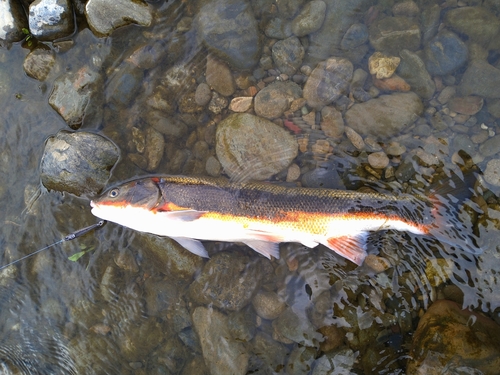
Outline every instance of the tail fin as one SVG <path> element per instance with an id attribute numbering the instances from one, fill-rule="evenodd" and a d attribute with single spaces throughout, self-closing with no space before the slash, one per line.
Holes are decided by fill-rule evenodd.
<path id="1" fill-rule="evenodd" d="M 474 183 L 476 182 L 476 174 L 474 170 L 467 170 L 461 179 L 457 174 L 452 173 L 451 178 L 444 183 L 433 184 L 428 197 L 435 207 L 432 211 L 434 222 L 430 225 L 429 234 L 440 241 L 459 248 L 471 254 L 478 255 L 483 251 L 478 244 L 478 239 L 473 233 L 472 229 L 467 227 L 459 218 L 463 204 L 472 197 Z M 468 205 L 472 207 L 474 203 L 470 202 Z"/>

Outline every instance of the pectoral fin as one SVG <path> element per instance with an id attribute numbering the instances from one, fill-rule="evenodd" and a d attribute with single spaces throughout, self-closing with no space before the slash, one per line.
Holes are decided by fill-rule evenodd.
<path id="1" fill-rule="evenodd" d="M 279 243 L 270 242 L 257 240 L 249 240 L 244 242 L 245 244 L 257 252 L 261 254 L 271 260 L 271 256 L 277 259 L 279 258 Z"/>
<path id="2" fill-rule="evenodd" d="M 209 256 L 203 244 L 199 241 L 191 238 L 183 237 L 172 237 L 172 239 L 179 243 L 182 246 L 194 254 L 205 258 L 209 258 Z"/>
<path id="3" fill-rule="evenodd" d="M 368 236 L 368 232 L 362 232 L 355 236 L 331 237 L 326 239 L 326 241 L 321 243 L 326 246 L 340 255 L 359 265 L 361 265 L 367 255 L 366 248 L 366 240 Z"/>
<path id="4" fill-rule="evenodd" d="M 206 211 L 188 210 L 179 210 L 177 211 L 161 211 L 157 213 L 157 215 L 161 215 L 166 218 L 175 220 L 186 221 L 193 221 L 198 219 L 206 213 Z"/>

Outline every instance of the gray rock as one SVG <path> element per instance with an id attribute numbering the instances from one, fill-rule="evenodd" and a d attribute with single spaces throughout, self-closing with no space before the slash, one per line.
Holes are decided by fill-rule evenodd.
<path id="1" fill-rule="evenodd" d="M 321 111 L 321 129 L 327 137 L 337 139 L 341 137 L 344 133 L 344 121 L 341 112 L 330 106 L 325 106 Z"/>
<path id="2" fill-rule="evenodd" d="M 417 54 L 404 49 L 400 52 L 401 62 L 396 71 L 398 75 L 402 78 L 411 86 L 411 90 L 416 93 L 422 98 L 427 100 L 433 97 L 435 90 L 435 84 L 428 72 L 423 61 Z"/>
<path id="3" fill-rule="evenodd" d="M 484 179 L 490 184 L 496 186 L 500 186 L 500 159 L 492 159 L 487 163 L 486 168 L 484 172 Z"/>
<path id="4" fill-rule="evenodd" d="M 144 76 L 144 70 L 136 67 L 136 66 L 127 62 L 123 62 L 108 78 L 106 85 L 105 92 L 106 101 L 113 109 L 117 110 L 129 107 L 131 103 L 137 96 L 137 94 L 143 84 Z"/>
<path id="5" fill-rule="evenodd" d="M 206 74 L 206 78 L 207 84 L 211 86 L 215 91 L 224 96 L 229 96 L 233 94 L 236 89 L 236 85 L 230 70 L 228 66 L 223 62 L 209 55 L 207 58 Z"/>
<path id="6" fill-rule="evenodd" d="M 382 151 L 378 151 L 380 152 L 375 152 L 370 154 L 368 157 L 368 161 L 371 167 L 375 168 L 376 169 L 382 169 L 387 167 L 389 163 L 389 159 L 387 155 Z"/>
<path id="7" fill-rule="evenodd" d="M 479 150 L 482 155 L 486 157 L 492 156 L 497 154 L 500 153 L 500 135 L 495 135 L 495 136 L 487 140 L 483 143 L 480 146 Z"/>
<path id="8" fill-rule="evenodd" d="M 465 34 L 470 40 L 489 48 L 499 48 L 498 36 L 500 29 L 500 20 L 492 13 L 483 7 L 478 6 L 476 7 L 461 7 L 449 10 L 444 17 L 444 23 L 459 34 Z"/>
<path id="9" fill-rule="evenodd" d="M 199 36 L 204 42 L 210 50 L 217 54 L 220 58 L 239 69 L 249 69 L 256 65 L 259 59 L 260 49 L 260 43 L 258 35 L 257 23 L 255 19 L 251 8 L 247 2 L 242 0 L 215 0 L 203 6 L 198 13 L 195 23 Z"/>
<path id="10" fill-rule="evenodd" d="M 453 139 L 451 147 L 452 152 L 456 152 L 461 150 L 465 151 L 468 155 L 472 155 L 475 154 L 477 146 L 471 140 L 469 135 L 465 134 L 457 134 Z"/>
<path id="11" fill-rule="evenodd" d="M 89 0 L 85 6 L 85 15 L 90 28 L 96 34 L 101 36 L 108 35 L 121 26 L 132 24 L 137 24 L 143 26 L 150 26 L 152 21 L 152 16 L 150 11 L 148 5 L 139 0 L 138 1 L 128 0 L 116 0 L 112 1 L 102 0 Z"/>
<path id="12" fill-rule="evenodd" d="M 192 318 L 195 330 L 199 338 L 202 350 L 204 360 L 211 374 L 230 375 L 243 375 L 247 373 L 249 358 L 248 350 L 242 342 L 233 338 L 228 328 L 229 324 L 227 316 L 213 309 L 204 307 L 197 307 L 192 314 Z"/>
<path id="13" fill-rule="evenodd" d="M 386 17 L 374 22 L 369 29 L 369 39 L 372 46 L 378 51 L 384 52 L 385 54 L 398 56 L 401 50 L 406 49 L 412 51 L 417 51 L 420 47 L 421 32 L 417 23 L 409 18 L 405 17 Z"/>
<path id="14" fill-rule="evenodd" d="M 0 44 L 8 47 L 11 43 L 21 41 L 26 36 L 21 29 L 28 28 L 28 22 L 20 2 L 15 0 L 0 0 L 0 13 L 3 17 L 0 17 Z"/>
<path id="15" fill-rule="evenodd" d="M 422 40 L 422 43 L 426 44 L 430 40 L 437 34 L 440 22 L 441 9 L 438 4 L 433 4 L 435 5 L 425 7 L 421 15 Z"/>
<path id="16" fill-rule="evenodd" d="M 212 95 L 210 88 L 207 83 L 200 83 L 197 87 L 195 94 L 195 100 L 197 105 L 201 106 L 205 106 L 210 102 Z"/>
<path id="17" fill-rule="evenodd" d="M 84 194 L 96 194 L 104 188 L 109 178 L 109 172 L 119 158 L 119 151 L 115 144 L 103 137 L 96 134 L 83 132 L 73 133 L 62 131 L 47 139 L 40 167 L 42 184 L 49 190 L 63 191 L 80 196 Z"/>
<path id="18" fill-rule="evenodd" d="M 29 28 L 32 35 L 39 40 L 50 41 L 71 35 L 74 29 L 74 23 L 72 6 L 70 0 L 36 0 L 29 5 Z"/>
<path id="19" fill-rule="evenodd" d="M 264 261 L 262 257 L 255 257 L 251 258 L 240 253 L 219 252 L 210 258 L 203 268 L 201 272 L 190 286 L 189 291 L 191 298 L 199 304 L 211 304 L 223 310 L 238 311 L 249 304 L 260 284 L 262 277 L 262 266 L 260 263 Z"/>
<path id="20" fill-rule="evenodd" d="M 350 50 L 354 49 L 367 42 L 369 36 L 368 32 L 368 28 L 364 24 L 358 23 L 354 23 L 347 31 L 341 41 L 341 48 L 345 50 Z"/>
<path id="21" fill-rule="evenodd" d="M 292 31 L 297 37 L 301 37 L 312 33 L 320 29 L 322 25 L 325 18 L 326 5 L 324 1 L 320 0 L 313 0 L 305 5 L 298 15 L 297 15 L 292 22 Z"/>
<path id="22" fill-rule="evenodd" d="M 275 81 L 257 93 L 254 100 L 254 105 L 255 113 L 259 116 L 271 119 L 281 117 L 285 111 L 289 109 L 292 102 L 302 96 L 302 91 L 299 85 L 293 82 L 289 81 L 284 82 L 280 81 Z"/>
<path id="23" fill-rule="evenodd" d="M 301 66 L 305 51 L 301 43 L 297 37 L 291 37 L 286 39 L 279 41 L 274 44 L 272 48 L 272 57 L 277 67 L 281 73 L 284 73 L 290 76 L 294 74 L 300 66 Z"/>
<path id="24" fill-rule="evenodd" d="M 102 83 L 100 75 L 87 67 L 84 67 L 75 73 L 69 73 L 61 76 L 55 80 L 53 90 L 49 98 L 49 103 L 62 117 L 71 128 L 78 129 L 82 123 L 89 124 L 95 124 L 99 122 L 102 115 L 102 103 L 99 103 L 100 93 L 100 87 Z"/>
<path id="25" fill-rule="evenodd" d="M 309 35 L 309 47 L 306 53 L 307 58 L 309 63 L 313 65 L 334 55 L 342 52 L 340 47 L 342 39 L 351 25 L 362 20 L 367 10 L 373 3 L 369 0 L 338 1 L 336 0 L 326 0 L 325 2 L 327 7 L 324 21 L 322 27 L 316 32 Z"/>
<path id="26" fill-rule="evenodd" d="M 166 136 L 170 139 L 175 138 L 179 138 L 187 134 L 188 128 L 186 124 L 176 117 L 173 117 L 166 115 L 160 111 L 156 110 L 146 112 L 144 120 L 146 124 L 152 127 L 162 134 Z"/>
<path id="27" fill-rule="evenodd" d="M 342 58 L 331 58 L 323 62 L 319 63 L 308 78 L 304 87 L 303 95 L 309 106 L 320 109 L 336 100 L 348 90 L 353 73 L 353 65 L 349 60 Z"/>
<path id="28" fill-rule="evenodd" d="M 410 0 L 406 0 L 406 1 L 399 2 L 395 4 L 392 8 L 392 12 L 394 16 L 399 16 L 414 17 L 418 15 L 420 11 L 418 6 L 414 1 Z"/>
<path id="29" fill-rule="evenodd" d="M 398 134 L 415 121 L 423 113 L 423 105 L 419 97 L 414 93 L 396 93 L 391 95 L 384 95 L 363 103 L 354 104 L 345 114 L 345 120 L 347 124 L 360 134 L 364 136 L 369 135 L 378 138 L 386 139 L 394 136 Z"/>
<path id="30" fill-rule="evenodd" d="M 254 296 L 252 303 L 253 306 L 257 315 L 264 319 L 272 320 L 276 318 L 283 312 L 286 307 L 285 303 L 275 292 L 261 291 Z"/>
<path id="31" fill-rule="evenodd" d="M 285 39 L 293 35 L 291 24 L 291 22 L 282 18 L 276 17 L 269 21 L 265 28 L 265 33 L 268 38 L 277 39 Z"/>
<path id="32" fill-rule="evenodd" d="M 500 99 L 491 99 L 487 101 L 487 107 L 488 113 L 489 113 L 496 118 L 500 118 Z"/>
<path id="33" fill-rule="evenodd" d="M 291 18 L 297 13 L 302 6 L 304 4 L 305 0 L 280 0 L 280 1 L 276 3 L 280 16 L 290 19 Z"/>
<path id="34" fill-rule="evenodd" d="M 263 370 L 268 369 L 270 373 L 276 372 L 275 369 L 284 368 L 286 359 L 289 355 L 289 352 L 284 345 L 272 339 L 272 337 L 261 330 L 260 329 L 254 337 L 252 351 L 259 360 L 258 366 L 258 370 Z"/>
<path id="35" fill-rule="evenodd" d="M 273 327 L 281 336 L 307 347 L 315 347 L 319 346 L 319 342 L 322 341 L 323 336 L 317 332 L 315 328 L 304 313 L 299 313 L 295 311 L 290 307 L 289 307 L 283 311 L 278 318 L 273 321 Z"/>
<path id="36" fill-rule="evenodd" d="M 23 67 L 27 75 L 39 81 L 43 81 L 46 79 L 55 63 L 55 55 L 53 51 L 47 48 L 36 48 L 29 53 L 25 58 L 23 63 Z"/>
<path id="37" fill-rule="evenodd" d="M 286 372 L 287 375 L 296 375 L 309 374 L 313 363 L 317 353 L 315 349 L 308 347 L 299 346 L 295 346 L 287 359 Z"/>
<path id="38" fill-rule="evenodd" d="M 452 73 L 457 69 L 464 65 L 467 59 L 468 53 L 467 46 L 462 42 L 458 36 L 453 33 L 448 31 L 444 31 L 431 40 L 425 49 L 425 62 L 428 72 L 432 75 L 444 75 Z"/>
<path id="39" fill-rule="evenodd" d="M 341 349 L 333 352 L 329 352 L 324 354 L 313 362 L 313 370 L 310 375 L 318 375 L 341 374 L 350 374 L 355 362 L 357 355 L 350 349 Z"/>
<path id="40" fill-rule="evenodd" d="M 459 86 L 459 90 L 463 96 L 475 95 L 487 98 L 500 98 L 500 90 L 498 89 L 500 86 L 500 70 L 487 63 L 486 61 L 478 60 L 473 60 L 464 74 L 461 82 Z"/>
<path id="41" fill-rule="evenodd" d="M 287 167 L 298 154 L 298 145 L 296 139 L 285 130 L 277 125 L 265 119 L 249 114 L 231 114 L 218 124 L 216 136 L 216 150 L 217 156 L 226 173 L 232 178 L 241 179 L 247 179 L 264 180 L 281 171 Z"/>

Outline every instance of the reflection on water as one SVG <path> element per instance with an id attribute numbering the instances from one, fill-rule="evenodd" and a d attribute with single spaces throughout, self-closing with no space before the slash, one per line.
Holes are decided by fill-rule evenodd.
<path id="1" fill-rule="evenodd" d="M 369 264 L 357 267 L 323 247 L 311 250 L 295 244 L 282 244 L 281 258 L 269 261 L 239 244 L 208 243 L 209 261 L 194 256 L 170 240 L 142 234 L 111 224 L 74 241 L 62 243 L 0 273 L 0 369 L 4 374 L 195 374 L 248 372 L 261 374 L 404 373 L 418 320 L 435 300 L 447 299 L 482 312 L 498 321 L 500 256 L 497 247 L 499 209 L 493 186 L 483 184 L 460 214 L 461 221 L 478 235 L 483 254 L 476 256 L 460 248 L 425 237 L 390 231 L 371 235 Z M 86 199 L 44 190 L 33 203 L 39 187 L 39 163 L 47 137 L 68 126 L 47 103 L 55 79 L 66 72 L 74 72 L 85 66 L 103 73 L 105 86 L 93 105 L 103 117 L 89 116 L 83 127 L 110 137 L 123 154 L 110 179 L 114 182 L 149 173 L 220 175 L 221 167 L 215 151 L 217 124 L 227 116 L 231 97 L 250 97 L 277 80 L 290 80 L 303 87 L 315 64 L 332 56 L 326 40 L 319 33 L 296 40 L 311 52 L 293 73 L 282 75 L 275 63 L 274 43 L 291 35 L 289 22 L 304 2 L 256 1 L 248 11 L 256 16 L 260 43 L 257 58 L 247 48 L 241 51 L 257 61 L 253 72 L 237 67 L 229 70 L 236 84 L 227 95 L 216 94 L 228 87 L 216 86 L 228 77 L 219 76 L 203 99 L 208 50 L 195 32 L 199 5 L 173 1 L 150 6 L 156 18 L 151 28 L 130 27 L 116 30 L 110 38 L 95 38 L 87 28 L 74 36 L 74 47 L 57 54 L 56 64 L 43 84 L 25 76 L 20 65 L 28 51 L 19 45 L 0 51 L 0 98 L 2 105 L 0 148 L 0 209 L 2 216 L 0 261 L 2 265 L 56 241 L 75 230 L 95 222 Z M 428 186 L 434 175 L 458 170 L 451 160 L 453 153 L 464 148 L 482 168 L 495 155 L 485 143 L 499 131 L 495 119 L 485 108 L 475 115 L 453 114 L 435 98 L 446 89 L 455 89 L 466 69 L 465 65 L 453 74 L 433 75 L 436 95 L 423 99 L 424 112 L 413 126 L 403 129 L 384 143 L 369 135 L 359 139 L 333 127 L 319 126 L 320 120 L 345 111 L 381 91 L 370 81 L 339 96 L 331 112 L 315 111 L 300 97 L 293 97 L 278 123 L 297 135 L 300 151 L 293 168 L 277 173 L 276 180 L 318 187 L 356 189 L 368 186 L 394 193 L 416 193 Z M 406 31 L 413 29 L 415 2 L 403 2 L 394 10 L 385 4 L 365 9 L 357 21 L 336 20 L 343 33 L 331 34 L 340 41 L 348 29 L 354 41 L 378 17 L 397 12 L 409 22 Z M 368 57 L 377 49 L 366 40 L 344 54 L 358 68 L 367 71 Z M 388 149 L 390 141 L 393 148 L 388 167 L 374 168 L 367 155 Z M 430 31 L 434 6 L 418 2 Z M 469 54 L 480 54 L 483 45 L 469 43 Z M 235 66 L 238 56 L 226 55 L 226 60 Z M 71 262 L 70 255 L 86 252 L 80 259 Z M 452 197 L 445 197 L 445 205 L 457 205 Z M 229 68 L 224 64 L 216 68 L 214 75 Z M 493 51 L 488 62 L 495 64 Z M 474 330 L 475 316 L 469 318 Z M 281 62 L 281 71 L 290 68 Z"/>

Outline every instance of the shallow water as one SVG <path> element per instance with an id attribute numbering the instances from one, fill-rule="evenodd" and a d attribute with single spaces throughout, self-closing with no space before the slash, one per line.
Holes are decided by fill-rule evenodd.
<path id="1" fill-rule="evenodd" d="M 282 244 L 280 260 L 268 261 L 249 249 L 238 245 L 206 244 L 212 257 L 222 251 L 230 255 L 233 263 L 242 258 L 247 262 L 238 275 L 256 283 L 254 292 L 275 292 L 302 323 L 286 338 L 273 336 L 277 322 L 259 317 L 248 301 L 238 312 L 203 302 L 194 290 L 193 280 L 199 276 L 207 261 L 192 257 L 170 241 L 139 233 L 111 224 L 73 241 L 59 244 L 0 273 L 0 372 L 7 374 L 197 374 L 208 373 L 197 333 L 200 329 L 192 319 L 196 307 L 205 306 L 222 311 L 222 320 L 249 356 L 248 373 L 309 373 L 311 367 L 320 369 L 326 348 L 320 348 L 318 328 L 334 325 L 339 328 L 342 344 L 337 347 L 336 361 L 353 373 L 403 373 L 412 336 L 421 315 L 434 300 L 448 295 L 445 287 L 456 287 L 463 296 L 463 305 L 483 312 L 500 322 L 498 223 L 498 199 L 484 188 L 477 195 L 485 198 L 490 206 L 481 206 L 488 214 L 461 214 L 462 221 L 470 227 L 473 217 L 483 254 L 476 258 L 459 249 L 417 236 L 392 232 L 372 236 L 373 251 L 386 259 L 390 267 L 384 272 L 376 273 L 364 266 L 359 268 L 321 246 L 311 250 L 295 244 Z M 136 151 L 131 135 L 134 127 L 141 129 L 147 99 L 174 65 L 181 66 L 180 85 L 177 96 L 193 91 L 203 79 L 207 50 L 198 45 L 190 31 L 177 35 L 174 27 L 191 9 L 174 4 L 157 6 L 157 23 L 149 29 L 130 27 L 116 31 L 111 38 L 98 40 L 87 30 L 76 35 L 72 49 L 57 54 L 56 65 L 45 82 L 39 83 L 23 74 L 22 62 L 28 50 L 19 45 L 0 51 L 0 101 L 2 105 L 0 152 L 2 183 L 0 187 L 0 210 L 3 216 L 0 238 L 0 261 L 4 264 L 59 240 L 73 231 L 96 222 L 90 211 L 88 198 L 46 191 L 39 183 L 39 164 L 47 137 L 69 127 L 48 104 L 53 80 L 66 71 L 76 71 L 85 64 L 103 64 L 106 80 L 104 119 L 102 123 L 82 129 L 107 136 L 119 146 L 122 157 L 112 174 L 110 183 L 149 173 L 205 173 L 205 165 L 195 158 L 190 149 L 182 169 L 171 166 L 184 145 L 208 137 L 209 129 L 220 117 L 206 111 L 189 116 L 176 113 L 183 121 L 200 124 L 188 124 L 189 131 L 180 139 L 165 139 L 166 148 L 162 162 L 154 171 L 144 171 L 128 156 Z M 327 165 L 343 177 L 341 184 L 350 188 L 377 185 L 361 166 L 366 162 L 366 153 L 354 151 L 345 138 Z M 146 42 L 169 39 L 170 54 L 158 65 L 144 72 L 132 67 L 127 58 Z M 142 79 L 125 105 L 116 78 L 129 69 Z M 443 284 L 427 277 L 426 267 L 445 258 L 450 269 Z M 383 184 L 387 191 L 401 192 L 426 181 L 425 176 L 416 173 L 411 184 Z M 313 170 L 318 164 L 311 153 L 300 154 L 297 162 Z M 221 294 L 234 287 L 235 280 L 220 278 Z M 82 251 L 88 252 L 76 261 L 69 260 L 69 256 Z M 397 139 L 405 140 L 414 136 L 410 130 Z M 448 159 L 442 169 L 449 171 L 452 165 Z M 208 141 L 210 154 L 215 154 L 213 145 Z M 438 135 L 446 141 L 446 132 Z M 499 131 L 494 123 L 487 126 Z"/>

